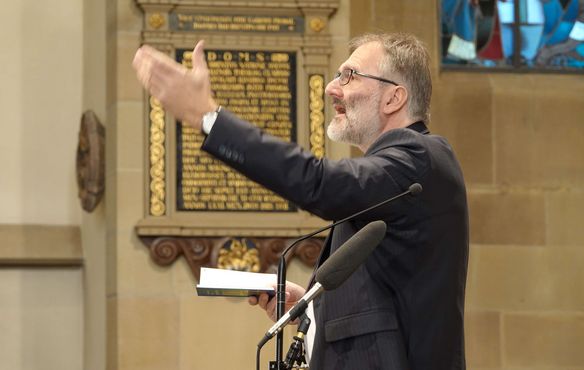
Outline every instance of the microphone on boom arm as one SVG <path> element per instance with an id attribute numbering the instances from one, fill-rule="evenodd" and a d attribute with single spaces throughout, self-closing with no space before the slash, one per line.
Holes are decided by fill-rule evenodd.
<path id="1" fill-rule="evenodd" d="M 324 291 L 334 290 L 344 282 L 366 259 L 373 250 L 380 243 L 384 236 L 386 231 L 386 224 L 382 221 L 375 221 L 368 224 L 356 233 L 340 247 L 320 266 L 316 272 L 315 283 L 309 291 L 286 313 L 267 331 L 263 339 L 259 342 L 258 347 L 262 347 L 269 339 L 282 330 L 285 325 L 302 315 L 310 302 Z"/>

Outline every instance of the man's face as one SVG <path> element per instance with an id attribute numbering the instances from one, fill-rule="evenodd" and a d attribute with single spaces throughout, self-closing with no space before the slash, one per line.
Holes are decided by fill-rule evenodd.
<path id="1" fill-rule="evenodd" d="M 326 92 L 333 100 L 333 106 L 336 112 L 327 129 L 327 134 L 331 140 L 355 145 L 364 150 L 378 137 L 382 130 L 380 114 L 381 89 L 377 81 L 354 74 L 348 84 L 341 86 L 337 78 L 327 85 Z M 357 48 L 347 60 L 340 66 L 339 71 L 353 69 L 359 72 L 375 75 L 379 75 L 378 64 L 382 54 L 381 47 L 376 43 L 368 43 Z"/>

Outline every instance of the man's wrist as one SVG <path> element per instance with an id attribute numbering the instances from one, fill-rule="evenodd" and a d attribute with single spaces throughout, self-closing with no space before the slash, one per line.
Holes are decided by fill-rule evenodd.
<path id="1" fill-rule="evenodd" d="M 215 110 L 207 113 L 203 115 L 201 126 L 201 131 L 206 135 L 210 134 L 211 131 L 215 123 L 219 113 L 222 108 L 219 104 Z"/>

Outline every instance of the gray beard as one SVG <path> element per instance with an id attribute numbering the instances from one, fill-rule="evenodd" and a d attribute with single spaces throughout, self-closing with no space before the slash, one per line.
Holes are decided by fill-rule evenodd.
<path id="1" fill-rule="evenodd" d="M 360 98 L 350 103 L 350 106 L 346 106 L 344 118 L 336 117 L 332 119 L 327 129 L 327 136 L 332 140 L 336 142 L 341 142 L 357 146 L 362 149 L 368 148 L 379 135 L 381 131 L 381 124 L 378 114 L 378 110 L 380 99 L 380 94 L 376 91 L 373 95 Z"/>

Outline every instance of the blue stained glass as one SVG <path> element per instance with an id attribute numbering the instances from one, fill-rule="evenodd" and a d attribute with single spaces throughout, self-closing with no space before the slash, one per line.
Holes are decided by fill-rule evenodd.
<path id="1" fill-rule="evenodd" d="M 441 0 L 442 38 L 442 65 L 453 65 L 477 68 L 518 68 L 584 71 L 584 0 Z M 515 5 L 519 5 L 519 24 L 515 24 Z M 515 45 L 517 39 L 519 44 Z"/>

